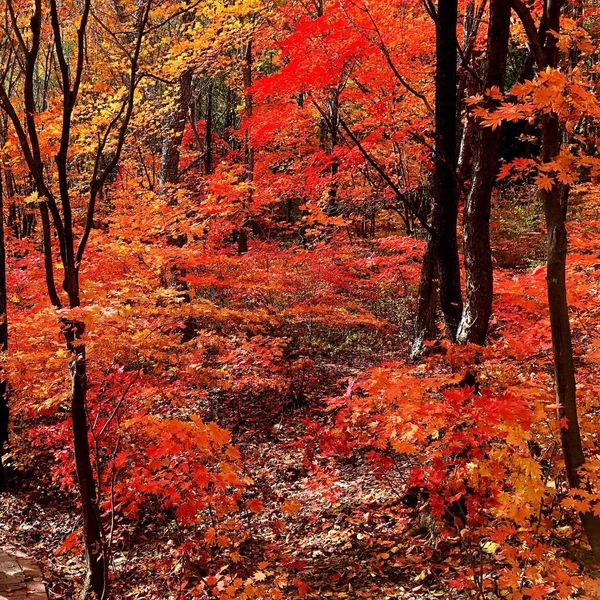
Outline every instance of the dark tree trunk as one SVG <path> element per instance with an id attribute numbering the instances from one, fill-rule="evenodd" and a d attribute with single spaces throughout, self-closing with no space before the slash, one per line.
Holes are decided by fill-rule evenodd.
<path id="1" fill-rule="evenodd" d="M 38 203 L 40 212 L 42 227 L 42 243 L 44 259 L 46 285 L 49 299 L 54 307 L 61 308 L 61 302 L 57 292 L 54 276 L 54 266 L 52 253 L 51 228 L 49 214 L 45 199 Z"/>
<path id="2" fill-rule="evenodd" d="M 96 483 L 90 455 L 88 414 L 87 407 L 87 372 L 86 347 L 83 339 L 85 324 L 81 321 L 64 318 L 61 322 L 67 349 L 72 356 L 69 366 L 71 381 L 71 410 L 74 456 L 83 517 L 83 534 L 87 568 L 85 584 L 82 589 L 82 598 L 86 598 L 90 590 L 98 600 L 105 598 L 108 575 L 108 565 L 105 559 L 106 548 L 102 523 L 98 503 Z M 80 307 L 79 267 L 71 269 L 65 268 L 64 288 L 69 300 L 70 309 Z M 96 193 L 92 187 L 91 195 Z"/>
<path id="3" fill-rule="evenodd" d="M 548 239 L 547 272 L 547 288 L 551 327 L 555 375 L 555 390 L 561 423 L 560 433 L 567 477 L 570 487 L 576 489 L 586 485 L 581 476 L 581 469 L 585 461 L 578 419 L 575 372 L 567 296 L 566 275 L 566 262 L 568 247 L 566 222 L 568 190 L 556 182 L 549 190 L 539 189 L 544 207 Z M 541 158 L 543 163 L 551 162 L 560 153 L 561 137 L 560 123 L 556 114 L 552 113 L 543 116 L 541 132 L 542 139 Z M 595 556 L 600 561 L 600 517 L 590 512 L 580 513 L 582 524 Z M 560 0 L 546 0 L 547 29 L 560 32 Z M 558 63 L 558 48 L 554 35 L 546 35 L 544 48 L 546 63 L 549 67 L 556 67 Z"/>
<path id="4" fill-rule="evenodd" d="M 433 238 L 429 236 L 422 264 L 418 295 L 415 323 L 415 335 L 410 348 L 410 354 L 411 358 L 417 358 L 423 353 L 425 342 L 434 338 L 435 334 L 436 311 L 438 295 L 437 286 L 437 252 Z"/>
<path id="5" fill-rule="evenodd" d="M 457 51 L 456 36 L 457 14 L 457 0 L 439 0 L 436 27 L 436 72 L 435 76 L 436 92 L 435 120 L 436 140 L 435 165 L 436 169 L 432 221 L 438 258 L 440 302 L 445 321 L 447 334 L 450 339 L 455 340 L 462 312 L 462 301 L 457 236 L 458 202 L 458 187 L 456 177 L 457 87 Z"/>
<path id="6" fill-rule="evenodd" d="M 234 128 L 236 119 L 235 118 L 236 113 L 235 108 L 235 97 L 232 89 L 228 86 L 227 88 L 226 103 L 224 123 L 225 134 L 228 135 L 228 140 L 230 144 L 233 138 L 232 131 L 230 131 Z"/>
<path id="7" fill-rule="evenodd" d="M 250 39 L 245 46 L 244 51 L 242 70 L 245 93 L 245 119 L 250 120 L 253 115 L 253 96 L 250 88 L 253 82 L 253 48 L 252 39 Z M 247 123 L 245 138 L 246 170 L 246 179 L 250 184 L 247 201 L 247 206 L 251 205 L 253 194 L 252 187 L 252 183 L 254 179 L 254 149 L 251 142 Z M 245 213 L 246 206 L 243 206 L 243 221 L 237 233 L 238 253 L 243 254 L 248 251 L 248 246 L 247 217 Z"/>
<path id="8" fill-rule="evenodd" d="M 474 122 L 472 116 L 467 113 L 464 124 L 458 126 L 458 164 L 457 169 L 460 186 L 470 177 L 470 173 L 473 151 L 473 144 Z M 467 53 L 474 44 L 480 21 L 480 15 L 475 13 L 475 5 L 474 0 L 468 0 L 464 10 L 463 25 L 463 50 Z M 466 99 L 476 93 L 476 81 L 468 69 L 466 64 L 459 72 L 457 98 L 459 105 L 459 115 L 466 109 Z M 459 63 L 464 60 L 461 56 Z"/>
<path id="9" fill-rule="evenodd" d="M 253 96 L 250 89 L 253 82 L 253 76 L 252 72 L 253 64 L 253 47 L 252 40 L 249 40 L 245 47 L 244 53 L 243 72 L 243 79 L 245 90 L 245 115 L 246 119 L 251 119 L 253 115 Z M 248 130 L 246 130 L 246 157 L 248 176 L 250 182 L 253 178 L 254 170 L 254 150 L 250 141 Z"/>
<path id="10" fill-rule="evenodd" d="M 237 249 L 239 255 L 244 254 L 248 252 L 248 236 L 247 232 L 245 228 L 241 228 L 237 233 L 236 239 L 237 241 Z"/>
<path id="11" fill-rule="evenodd" d="M 6 283 L 6 260 L 4 226 L 4 201 L 2 175 L 0 170 L 0 352 L 6 352 L 8 348 L 7 296 Z M 8 385 L 2 373 L 0 381 L 0 491 L 5 490 L 7 486 L 6 476 L 2 459 L 4 452 L 4 444 L 8 442 L 9 413 L 8 394 Z"/>
<path id="12" fill-rule="evenodd" d="M 164 141 L 161 162 L 161 166 L 160 181 L 161 187 L 167 184 L 172 184 L 178 182 L 179 174 L 180 148 L 192 95 L 192 71 L 187 71 L 180 77 L 180 92 L 176 110 L 173 114 L 168 133 Z"/>
<path id="13" fill-rule="evenodd" d="M 483 344 L 486 338 L 492 309 L 493 289 L 493 272 L 489 233 L 491 198 L 497 173 L 501 128 L 494 129 L 480 125 L 478 129 L 473 174 L 473 182 L 465 204 L 463 228 L 463 246 L 466 276 L 466 290 L 465 303 L 458 335 L 458 342 L 465 343 Z M 487 48 L 487 68 L 484 86 L 486 91 L 495 86 L 502 90 L 507 60 L 511 10 L 505 0 L 491 0 Z M 486 103 L 487 109 L 493 109 L 498 102 L 489 98 Z"/>
<path id="14" fill-rule="evenodd" d="M 332 90 L 329 105 L 329 120 L 328 124 L 330 140 L 329 153 L 331 156 L 330 174 L 331 178 L 328 194 L 328 201 L 326 210 L 327 216 L 336 216 L 340 214 L 340 209 L 338 195 L 338 186 L 337 177 L 339 169 L 339 163 L 337 159 L 334 155 L 339 139 L 339 135 L 338 131 L 339 125 L 339 93 L 337 89 Z"/>
<path id="15" fill-rule="evenodd" d="M 70 363 L 71 387 L 71 412 L 76 472 L 78 480 L 83 517 L 83 529 L 87 568 L 86 581 L 84 587 L 84 596 L 90 588 L 99 600 L 104 597 L 108 566 L 105 560 L 105 547 L 102 526 L 99 511 L 95 479 L 91 463 L 88 435 L 88 424 L 86 400 L 87 392 L 87 370 L 85 345 L 82 341 L 84 330 L 84 322 L 63 320 L 63 330 L 68 349 L 73 357 Z"/>
<path id="16" fill-rule="evenodd" d="M 213 170 L 213 80 L 210 79 L 207 87 L 206 106 L 206 132 L 205 139 L 204 162 L 204 171 L 205 175 L 210 175 Z"/>
<path id="17" fill-rule="evenodd" d="M 556 184 L 549 190 L 540 190 L 545 212 L 548 240 L 547 271 L 547 291 L 551 325 L 555 378 L 555 391 L 562 425 L 560 431 L 566 471 L 569 486 L 574 489 L 582 487 L 580 471 L 585 462 L 577 412 L 575 372 L 567 297 L 566 276 L 566 263 L 568 244 L 566 221 L 568 190 L 561 190 L 561 186 Z M 560 132 L 558 119 L 554 114 L 543 117 L 542 130 L 542 159 L 545 163 L 553 159 L 558 153 L 560 145 Z M 596 557 L 600 561 L 600 518 L 591 512 L 579 513 L 585 532 Z"/>
<path id="18" fill-rule="evenodd" d="M 471 115 L 467 115 L 465 124 L 462 129 L 458 155 L 457 170 L 459 184 L 462 186 L 471 176 L 471 171 L 473 159 L 473 144 L 475 133 L 475 123 L 474 119 Z M 471 96 L 475 94 L 476 89 L 475 80 L 469 76 L 467 80 L 467 84 L 465 96 Z"/>
<path id="19" fill-rule="evenodd" d="M 435 124 L 436 136 L 434 192 L 431 215 L 431 229 L 422 265 L 415 325 L 415 336 L 411 346 L 411 356 L 416 357 L 422 352 L 424 341 L 431 338 L 435 331 L 435 310 L 436 302 L 435 291 L 439 289 L 439 298 L 448 337 L 455 341 L 462 313 L 462 296 L 460 282 L 460 268 L 458 252 L 457 231 L 459 191 L 457 177 L 457 49 L 456 38 L 457 0 L 439 0 L 436 24 Z M 432 279 L 436 270 L 432 264 L 432 256 L 437 264 L 438 286 Z"/>

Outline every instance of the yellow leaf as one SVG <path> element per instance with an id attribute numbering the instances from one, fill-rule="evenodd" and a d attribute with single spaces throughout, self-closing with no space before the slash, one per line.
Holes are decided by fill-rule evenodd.
<path id="1" fill-rule="evenodd" d="M 33 191 L 31 194 L 24 198 L 24 202 L 27 204 L 34 204 L 39 202 L 39 196 L 37 192 L 38 191 Z"/>
<path id="2" fill-rule="evenodd" d="M 489 541 L 482 545 L 482 551 L 488 554 L 494 554 L 499 547 L 499 544 L 494 542 Z"/>

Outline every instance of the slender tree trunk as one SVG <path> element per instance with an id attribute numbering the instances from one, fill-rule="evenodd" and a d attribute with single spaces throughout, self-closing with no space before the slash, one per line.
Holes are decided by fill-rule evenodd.
<path id="1" fill-rule="evenodd" d="M 164 141 L 161 161 L 160 184 L 162 188 L 166 184 L 172 184 L 178 182 L 179 174 L 180 148 L 192 95 L 192 72 L 189 70 L 184 72 L 180 79 L 180 92 L 177 107 L 172 116 L 168 134 Z"/>
<path id="2" fill-rule="evenodd" d="M 493 272 L 489 230 L 492 193 L 497 173 L 501 128 L 494 129 L 480 125 L 478 131 L 472 185 L 465 204 L 463 227 L 463 246 L 466 276 L 466 290 L 465 303 L 457 338 L 460 343 L 484 344 L 486 338 L 492 309 L 493 289 Z M 504 0 L 490 0 L 490 20 L 488 28 L 487 57 L 487 66 L 485 82 L 485 91 L 493 87 L 503 88 L 508 50 L 511 8 Z M 498 102 L 489 98 L 486 103 L 487 109 L 492 109 Z"/>
<path id="3" fill-rule="evenodd" d="M 238 146 L 236 137 L 234 134 L 234 130 L 236 126 L 237 120 L 236 99 L 236 95 L 234 91 L 231 87 L 227 86 L 226 104 L 224 122 L 224 134 L 230 146 L 235 150 Z"/>
<path id="4" fill-rule="evenodd" d="M 252 38 L 247 43 L 244 49 L 243 75 L 243 79 L 245 90 L 245 116 L 247 120 L 251 119 L 253 115 L 253 96 L 250 89 L 253 82 L 253 76 L 252 72 L 253 64 L 253 49 Z M 254 149 L 252 146 L 248 129 L 246 129 L 245 144 L 246 162 L 247 180 L 250 184 L 248 196 L 248 206 L 252 201 L 252 183 L 254 179 Z M 247 224 L 247 220 L 244 213 L 243 217 L 244 221 L 239 229 L 237 233 L 238 253 L 243 254 L 248 251 L 248 233 L 246 229 Z M 245 213 L 245 206 L 242 212 Z"/>
<path id="5" fill-rule="evenodd" d="M 87 397 L 87 370 L 85 345 L 82 341 L 84 330 L 84 323 L 79 321 L 63 320 L 63 331 L 68 349 L 73 358 L 69 364 L 71 379 L 71 412 L 76 472 L 78 480 L 83 517 L 83 529 L 87 569 L 86 580 L 82 594 L 84 598 L 89 588 L 100 599 L 104 598 L 108 566 L 105 561 L 105 548 L 103 532 L 99 511 L 95 479 L 90 458 L 90 450 L 88 436 Z"/>
<path id="6" fill-rule="evenodd" d="M 568 192 L 561 191 L 560 186 L 556 184 L 549 190 L 540 190 L 544 206 L 548 236 L 547 275 L 547 289 L 551 326 L 555 376 L 555 390 L 561 423 L 560 433 L 567 477 L 569 486 L 574 489 L 582 487 L 580 471 L 585 461 L 578 419 L 574 360 L 567 298 L 566 275 L 566 262 L 568 246 L 566 223 L 566 216 Z M 550 161 L 558 154 L 560 135 L 558 119 L 555 115 L 547 115 L 542 125 L 542 154 L 544 163 Z M 583 527 L 596 558 L 600 561 L 600 518 L 590 512 L 580 513 Z"/>
<path id="7" fill-rule="evenodd" d="M 244 254 L 248 252 L 248 236 L 247 232 L 245 228 L 240 228 L 237 232 L 236 238 L 237 242 L 237 249 L 239 254 Z"/>
<path id="8" fill-rule="evenodd" d="M 440 302 L 445 321 L 447 334 L 450 339 L 455 340 L 462 312 L 462 301 L 457 236 L 458 204 L 458 187 L 456 177 L 457 87 L 457 49 L 456 44 L 457 0 L 439 0 L 436 29 L 436 72 L 435 77 L 436 91 L 435 122 L 436 136 L 434 205 L 432 216 L 432 226 L 436 236 L 435 245 L 437 250 L 440 285 Z"/>
<path id="9" fill-rule="evenodd" d="M 83 338 L 85 327 L 85 322 L 64 317 L 61 322 L 67 349 L 71 355 L 69 366 L 71 381 L 71 410 L 74 456 L 83 517 L 83 534 L 87 568 L 86 577 L 81 596 L 85 599 L 91 591 L 98 600 L 105 599 L 108 576 L 108 565 L 105 559 L 106 548 L 103 527 L 99 510 L 95 477 L 92 466 L 88 436 L 89 428 L 87 405 L 87 372 L 86 347 Z M 73 309 L 80 306 L 80 292 L 79 267 L 69 260 L 65 264 L 64 288 L 69 300 L 69 308 Z M 67 247 L 67 256 L 74 257 L 73 238 L 71 233 L 64 242 Z M 92 184 L 90 192 L 90 204 L 95 205 L 95 195 L 99 190 Z M 72 231 L 72 223 L 64 231 Z M 62 203 L 67 204 L 63 196 Z"/>
<path id="10" fill-rule="evenodd" d="M 575 369 L 567 297 L 566 274 L 566 264 L 568 245 L 566 222 L 568 203 L 568 189 L 555 182 L 551 189 L 539 189 L 544 207 L 548 240 L 547 269 L 547 290 L 550 315 L 555 376 L 555 390 L 561 423 L 560 433 L 567 477 L 570 488 L 577 489 L 585 485 L 580 473 L 585 461 L 577 411 Z M 560 153 L 561 137 L 560 123 L 556 114 L 552 113 L 542 117 L 541 135 L 542 139 L 541 158 L 543 163 L 551 162 Z M 600 517 L 590 512 L 580 513 L 582 524 L 595 556 L 600 561 Z M 548 29 L 559 32 L 561 3 L 557 0 L 546 0 L 546 10 Z M 547 65 L 552 68 L 558 65 L 558 49 L 554 35 L 547 35 L 544 48 Z"/>
<path id="11" fill-rule="evenodd" d="M 14 189 L 15 185 L 14 181 L 14 177 L 11 170 L 4 169 L 5 181 L 6 185 L 6 189 L 5 198 L 11 198 L 16 194 Z"/>
<path id="12" fill-rule="evenodd" d="M 50 301 L 53 306 L 57 308 L 61 308 L 61 302 L 57 292 L 54 274 L 54 266 L 52 252 L 51 229 L 49 212 L 44 198 L 39 204 L 42 227 L 42 243 L 44 259 L 46 285 Z"/>
<path id="13" fill-rule="evenodd" d="M 328 201 L 326 211 L 328 216 L 336 216 L 340 214 L 340 209 L 338 195 L 338 186 L 337 177 L 339 169 L 339 163 L 337 159 L 334 155 L 339 139 L 338 131 L 339 123 L 339 90 L 332 90 L 329 102 L 329 129 L 330 139 L 329 154 L 332 155 L 330 169 L 331 180 L 328 193 Z"/>
<path id="14" fill-rule="evenodd" d="M 253 115 L 253 95 L 250 89 L 253 83 L 253 76 L 252 72 L 253 64 L 253 46 L 251 38 L 245 46 L 243 69 L 243 79 L 245 90 L 245 115 L 246 119 L 251 119 Z M 250 141 L 248 130 L 246 130 L 246 158 L 248 174 L 249 179 L 252 180 L 254 172 L 254 150 Z"/>
<path id="15" fill-rule="evenodd" d="M 461 186 L 471 175 L 471 169 L 473 160 L 474 140 L 476 127 L 474 118 L 468 114 L 461 132 L 457 163 L 458 180 Z M 474 95 L 476 91 L 476 83 L 473 77 L 468 74 L 466 84 L 465 97 Z"/>
<path id="16" fill-rule="evenodd" d="M 461 184 L 469 177 L 473 150 L 472 146 L 474 127 L 474 119 L 467 113 L 464 124 L 458 128 L 459 133 L 458 138 L 459 142 L 458 153 L 458 179 Z M 466 106 L 465 99 L 475 94 L 475 80 L 466 67 L 459 72 L 457 98 L 459 105 L 459 115 Z M 471 37 L 477 35 L 478 24 L 475 23 L 475 5 L 474 0 L 468 0 L 464 10 L 463 25 L 463 49 L 467 49 L 471 42 Z"/>
<path id="17" fill-rule="evenodd" d="M 435 122 L 436 138 L 434 191 L 431 215 L 431 230 L 422 264 L 415 327 L 415 335 L 411 347 L 411 356 L 416 357 L 421 353 L 424 341 L 431 338 L 435 331 L 435 310 L 436 302 L 435 291 L 439 289 L 439 297 L 448 337 L 455 341 L 462 313 L 462 299 L 457 237 L 458 206 L 457 159 L 457 53 L 456 40 L 457 0 L 439 0 L 436 27 Z M 432 279 L 436 270 L 432 265 L 432 256 L 435 256 L 439 281 L 437 287 Z"/>
<path id="18" fill-rule="evenodd" d="M 86 347 L 83 338 L 85 327 L 85 322 L 68 318 L 62 318 L 61 323 L 67 349 L 71 355 L 69 366 L 71 381 L 71 410 L 74 456 L 83 517 L 83 534 L 87 569 L 85 581 L 81 595 L 85 599 L 91 591 L 98 600 L 105 600 L 108 578 L 108 565 L 105 559 L 106 548 L 103 527 L 100 515 L 95 478 L 90 454 L 88 413 L 87 408 L 87 372 Z M 69 309 L 80 307 L 80 294 L 79 267 L 68 263 L 65 268 L 64 288 L 69 300 Z M 96 203 L 93 195 L 99 192 L 93 185 L 90 190 L 91 204 Z M 73 241 L 71 237 L 67 242 L 73 255 Z"/>
<path id="19" fill-rule="evenodd" d="M 7 294 L 6 285 L 6 259 L 4 225 L 4 198 L 3 191 L 2 174 L 0 169 L 0 352 L 6 352 L 8 348 Z M 0 491 L 7 489 L 7 483 L 5 471 L 2 459 L 4 452 L 4 444 L 8 442 L 9 413 L 8 394 L 8 384 L 4 377 L 4 373 L 2 373 L 0 383 Z"/>
<path id="20" fill-rule="evenodd" d="M 422 264 L 418 295 L 417 306 L 415 321 L 415 335 L 410 348 L 410 354 L 411 358 L 417 358 L 422 354 L 425 348 L 425 342 L 434 338 L 436 330 L 435 326 L 438 295 L 437 286 L 437 251 L 433 237 L 429 235 Z"/>
<path id="21" fill-rule="evenodd" d="M 204 171 L 205 175 L 210 175 L 213 170 L 213 89 L 214 85 L 212 77 L 208 83 L 206 101 L 206 132 L 205 139 L 204 162 Z"/>

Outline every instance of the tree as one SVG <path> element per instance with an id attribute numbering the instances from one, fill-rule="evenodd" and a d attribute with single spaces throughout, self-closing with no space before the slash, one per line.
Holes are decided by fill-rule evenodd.
<path id="1" fill-rule="evenodd" d="M 87 382 L 86 350 L 84 338 L 85 323 L 77 317 L 76 309 L 80 306 L 80 271 L 87 242 L 93 226 L 97 199 L 108 177 L 118 164 L 133 110 L 136 89 L 140 81 L 139 70 L 140 54 L 151 7 L 151 0 L 135 11 L 135 25 L 126 92 L 119 100 L 120 108 L 98 139 L 94 163 L 87 187 L 88 195 L 84 228 L 77 244 L 71 192 L 69 148 L 71 143 L 74 111 L 84 77 L 86 57 L 86 40 L 91 8 L 91 0 L 86 0 L 80 9 L 74 9 L 79 16 L 74 52 L 67 52 L 67 36 L 61 23 L 60 8 L 55 0 L 49 0 L 47 7 L 42 6 L 42 0 L 35 0 L 33 17 L 29 20 L 30 42 L 22 31 L 13 1 L 7 0 L 7 8 L 16 45 L 19 49 L 24 66 L 20 91 L 24 109 L 23 121 L 4 85 L 0 85 L 0 107 L 8 116 L 15 130 L 25 162 L 36 187 L 44 230 L 46 269 L 49 296 L 53 305 L 61 307 L 53 282 L 53 265 L 47 221 L 49 211 L 52 217 L 52 225 L 59 244 L 61 262 L 64 273 L 63 287 L 68 299 L 67 305 L 71 311 L 59 317 L 67 349 L 72 358 L 69 366 L 71 378 L 71 412 L 74 454 L 83 516 L 83 533 L 86 551 L 87 573 L 83 594 L 90 590 L 99 598 L 106 597 L 108 563 L 105 556 L 105 539 L 98 501 L 96 485 L 90 454 L 88 435 L 89 426 L 86 402 Z M 44 7 L 49 13 L 53 47 L 57 59 L 62 119 L 57 153 L 54 158 L 57 189 L 46 165 L 38 131 L 35 80 L 44 30 Z M 108 155 L 107 145 L 116 128 L 116 137 Z"/>
<path id="2" fill-rule="evenodd" d="M 428 234 L 426 248 L 422 264 L 415 318 L 415 331 L 411 347 L 411 356 L 416 357 L 422 353 L 424 342 L 434 336 L 438 293 L 448 338 L 456 340 L 463 308 L 457 236 L 459 190 L 457 143 L 457 87 L 458 83 L 457 62 L 458 57 L 457 34 L 458 2 L 451 0 L 439 0 L 436 10 L 432 3 L 428 5 L 428 11 L 436 26 L 435 112 L 434 117 L 435 137 L 434 160 L 435 164 L 434 189 L 430 215 L 431 229 Z"/>
<path id="3" fill-rule="evenodd" d="M 178 97 L 170 119 L 168 132 L 164 139 L 161 158 L 160 182 L 161 186 L 177 183 L 180 174 L 179 168 L 181 145 L 187 121 L 193 94 L 193 68 L 187 68 L 178 78 Z M 185 32 L 185 26 L 194 22 L 195 13 L 188 5 L 184 10 L 181 29 Z"/>
<path id="4" fill-rule="evenodd" d="M 0 352 L 6 353 L 8 349 L 8 328 L 7 305 L 6 270 L 6 252 L 4 226 L 4 193 L 2 172 L 0 169 Z M 9 417 L 8 383 L 3 375 L 0 384 L 0 492 L 7 488 L 6 476 L 2 459 L 4 452 L 4 444 L 8 442 Z"/>
<path id="5" fill-rule="evenodd" d="M 435 19 L 436 27 L 435 121 L 435 165 L 434 198 L 431 217 L 433 234 L 429 242 L 434 245 L 438 263 L 440 304 L 443 312 L 448 336 L 452 341 L 456 338 L 462 312 L 462 299 L 460 269 L 458 253 L 457 232 L 459 190 L 457 179 L 457 41 L 457 0 L 439 0 Z"/>
<path id="6" fill-rule="evenodd" d="M 498 169 L 498 161 L 501 131 L 501 127 L 491 128 L 480 125 L 477 132 L 472 182 L 465 204 L 463 224 L 463 245 L 466 279 L 466 289 L 465 302 L 457 336 L 458 342 L 482 344 L 485 342 L 492 309 L 493 291 L 493 269 L 489 233 L 490 221 L 491 199 Z M 491 111 L 498 103 L 498 96 L 502 92 L 506 67 L 510 29 L 510 7 L 504 1 L 490 0 L 487 47 L 486 72 L 483 88 L 487 96 L 486 109 Z"/>
<path id="7" fill-rule="evenodd" d="M 561 439 L 567 477 L 570 487 L 576 490 L 586 483 L 581 474 L 585 461 L 578 416 L 574 358 L 567 297 L 566 264 L 568 251 L 567 218 L 569 191 L 568 184 L 553 179 L 540 186 L 540 196 L 544 209 L 547 231 L 547 295 L 550 314 L 556 395 L 559 418 Z M 528 7 L 519 0 L 511 0 L 511 7 L 519 17 L 527 34 L 539 71 L 558 69 L 560 56 L 556 34 L 561 31 L 561 11 L 563 4 L 560 0 L 545 0 L 542 21 L 545 25 L 543 36 L 538 33 L 533 16 Z M 561 151 L 561 127 L 559 115 L 551 109 L 543 113 L 541 119 L 541 138 L 540 161 L 542 166 L 555 162 Z M 583 527 L 595 555 L 600 559 L 600 517 L 588 509 L 580 512 Z"/>
<path id="8" fill-rule="evenodd" d="M 179 175 L 180 148 L 187 120 L 190 105 L 192 97 L 192 80 L 193 74 L 190 69 L 181 75 L 179 82 L 179 97 L 169 125 L 169 130 L 164 140 L 161 161 L 160 181 L 161 185 L 178 183 Z"/>

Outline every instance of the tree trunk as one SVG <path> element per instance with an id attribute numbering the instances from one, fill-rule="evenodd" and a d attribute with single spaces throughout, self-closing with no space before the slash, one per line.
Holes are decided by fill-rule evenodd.
<path id="1" fill-rule="evenodd" d="M 437 290 L 437 252 L 433 237 L 429 236 L 422 264 L 418 295 L 417 306 L 415 321 L 415 335 L 410 348 L 410 355 L 413 359 L 418 357 L 423 353 L 425 346 L 425 342 L 434 338 L 435 333 L 436 310 L 438 297 Z"/>
<path id="2" fill-rule="evenodd" d="M 64 319 L 63 330 L 68 349 L 73 358 L 69 365 L 71 378 L 71 409 L 75 462 L 83 514 L 83 533 L 86 557 L 87 572 L 82 597 L 86 596 L 89 589 L 100 599 L 104 598 L 108 566 L 105 560 L 105 545 L 97 498 L 96 485 L 90 457 L 90 450 L 88 436 L 88 424 L 86 400 L 87 390 L 87 370 L 85 345 L 82 341 L 84 330 L 83 322 Z"/>
<path id="3" fill-rule="evenodd" d="M 245 115 L 246 119 L 251 119 L 253 115 L 253 95 L 250 89 L 253 83 L 253 76 L 252 72 L 253 64 L 253 46 L 251 38 L 247 44 L 244 51 L 243 74 L 243 80 L 245 91 Z M 248 175 L 249 180 L 252 181 L 254 172 L 254 150 L 250 141 L 248 129 L 246 129 L 246 159 Z"/>
<path id="4" fill-rule="evenodd" d="M 484 344 L 486 338 L 492 309 L 493 289 L 493 272 L 489 230 L 492 193 L 497 173 L 501 128 L 494 129 L 480 125 L 478 129 L 472 186 L 465 204 L 463 230 L 463 247 L 466 275 L 466 289 L 465 304 L 457 338 L 460 343 Z M 486 91 L 495 86 L 503 88 L 508 49 L 511 10 L 505 0 L 491 0 L 487 48 L 487 68 L 484 86 Z M 492 109 L 498 102 L 489 98 L 486 102 L 486 108 Z"/>
<path id="5" fill-rule="evenodd" d="M 6 261 L 4 226 L 4 202 L 2 176 L 0 169 L 0 352 L 7 352 L 8 346 L 7 298 L 6 281 Z M 4 444 L 8 442 L 9 413 L 8 394 L 8 385 L 3 373 L 0 382 L 0 491 L 5 490 L 7 486 L 6 476 L 2 459 L 4 452 Z"/>
<path id="6" fill-rule="evenodd" d="M 234 91 L 231 87 L 227 86 L 226 103 L 224 121 L 224 135 L 228 143 L 233 150 L 239 147 L 234 131 L 237 123 L 238 115 L 236 107 L 236 95 Z"/>
<path id="7" fill-rule="evenodd" d="M 84 340 L 85 322 L 62 317 L 61 322 L 67 348 L 72 358 L 69 364 L 71 380 L 71 410 L 74 456 L 83 517 L 83 534 L 87 569 L 85 581 L 81 594 L 82 598 L 86 598 L 90 590 L 98 600 L 105 599 L 108 579 L 108 565 L 105 559 L 106 548 L 103 527 L 100 515 L 95 478 L 91 460 L 88 435 L 89 431 L 87 404 L 87 372 L 86 349 Z M 69 307 L 72 309 L 80 306 L 79 266 L 70 269 L 65 267 L 64 287 L 69 299 Z"/>
<path id="8" fill-rule="evenodd" d="M 473 151 L 473 145 L 474 121 L 471 115 L 467 112 L 464 124 L 458 127 L 459 136 L 458 163 L 457 169 L 460 186 L 469 178 Z M 474 0 L 468 0 L 464 10 L 463 25 L 463 48 L 465 52 L 474 42 L 479 25 L 479 19 L 475 19 L 475 7 Z M 457 100 L 459 104 L 459 115 L 466 109 L 466 98 L 475 94 L 476 88 L 476 81 L 465 65 L 459 73 L 458 82 Z M 459 63 L 463 62 L 461 56 Z"/>
<path id="9" fill-rule="evenodd" d="M 39 202 L 39 207 L 42 225 L 42 241 L 44 260 L 46 285 L 49 298 L 53 306 L 57 308 L 61 308 L 61 302 L 56 289 L 54 274 L 54 266 L 52 253 L 51 230 L 49 214 L 45 199 Z"/>
<path id="10" fill-rule="evenodd" d="M 210 175 L 213 170 L 213 84 L 212 77 L 209 81 L 207 88 L 206 105 L 206 131 L 205 140 L 204 163 L 204 171 L 205 175 Z"/>
<path id="11" fill-rule="evenodd" d="M 241 228 L 237 233 L 236 237 L 238 254 L 242 255 L 248 252 L 248 236 L 247 232 L 245 228 Z"/>
<path id="12" fill-rule="evenodd" d="M 327 207 L 326 208 L 326 214 L 331 217 L 340 215 L 340 209 L 338 195 L 338 186 L 337 177 L 339 169 L 339 163 L 337 159 L 334 155 L 338 144 L 339 112 L 339 91 L 333 88 L 329 102 L 329 128 L 330 140 L 329 153 L 331 157 L 330 171 L 331 181 L 329 186 Z"/>
<path id="13" fill-rule="evenodd" d="M 555 390 L 561 423 L 560 433 L 567 477 L 569 486 L 574 489 L 582 487 L 580 470 L 585 461 L 577 413 L 575 370 L 567 299 L 566 276 L 566 262 L 568 242 L 565 218 L 566 214 L 568 193 L 561 193 L 560 185 L 556 184 L 549 190 L 541 190 L 546 219 L 548 242 L 547 267 L 547 290 L 551 324 L 555 377 Z M 552 160 L 558 152 L 560 135 L 558 119 L 555 115 L 547 115 L 542 125 L 542 153 L 544 162 Z M 582 524 L 596 558 L 600 560 L 600 518 L 591 512 L 580 513 Z"/>
<path id="14" fill-rule="evenodd" d="M 245 93 L 245 117 L 247 121 L 246 125 L 245 140 L 246 168 L 246 179 L 249 183 L 249 189 L 248 193 L 247 204 L 242 206 L 242 223 L 237 233 L 238 253 L 243 254 L 248 251 L 248 240 L 246 206 L 251 205 L 253 196 L 252 183 L 254 179 L 254 149 L 252 145 L 249 133 L 249 121 L 253 115 L 253 95 L 250 89 L 253 82 L 253 76 L 252 72 L 253 64 L 253 44 L 251 38 L 245 46 L 244 51 L 242 70 Z"/>
<path id="15" fill-rule="evenodd" d="M 539 189 L 544 208 L 548 240 L 547 263 L 547 290 L 551 327 L 555 377 L 555 391 L 559 411 L 561 440 L 568 483 L 573 490 L 585 486 L 580 470 L 585 461 L 578 419 L 574 360 L 567 297 L 566 274 L 566 262 L 568 246 L 566 219 L 568 204 L 568 189 L 555 182 L 551 189 Z M 541 131 L 541 162 L 546 163 L 553 161 L 560 151 L 561 139 L 560 123 L 557 115 L 552 113 L 543 116 Z M 596 558 L 600 561 L 600 517 L 590 512 L 580 513 L 583 527 Z M 560 32 L 560 0 L 547 0 L 546 9 L 549 30 Z M 558 65 L 558 50 L 555 35 L 547 35 L 544 46 L 546 62 L 549 67 L 554 68 Z"/>
<path id="16" fill-rule="evenodd" d="M 471 170 L 473 159 L 473 144 L 475 133 L 475 123 L 473 117 L 468 115 L 462 131 L 458 157 L 458 164 L 457 169 L 459 185 L 464 185 L 467 180 L 471 177 Z M 474 90 L 474 85 L 466 93 L 473 96 Z M 470 85 L 473 80 L 469 80 Z"/>
<path id="17" fill-rule="evenodd" d="M 166 184 L 172 184 L 177 182 L 179 177 L 179 166 L 181 141 L 184 133 L 187 116 L 192 94 L 192 71 L 185 71 L 180 79 L 180 92 L 177 107 L 173 115 L 169 128 L 169 132 L 164 141 L 161 162 L 160 184 L 161 188 Z"/>
<path id="18" fill-rule="evenodd" d="M 437 250 L 440 285 L 440 301 L 448 337 L 455 340 L 462 312 L 462 301 L 457 236 L 458 204 L 458 187 L 456 178 L 457 84 L 457 49 L 456 44 L 457 0 L 439 0 L 436 31 L 436 72 L 435 76 L 436 92 L 435 120 L 436 140 L 435 165 L 436 169 L 432 225 L 436 239 L 435 244 Z"/>

